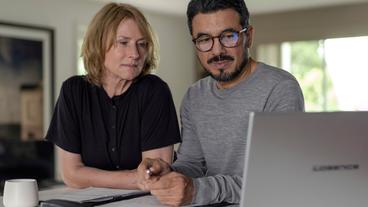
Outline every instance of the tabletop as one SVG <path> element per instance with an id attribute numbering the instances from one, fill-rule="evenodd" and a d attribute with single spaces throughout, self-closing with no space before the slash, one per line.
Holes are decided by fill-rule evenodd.
<path id="1" fill-rule="evenodd" d="M 109 189 L 111 188 L 96 188 L 92 187 L 83 189 L 75 189 L 69 188 L 63 185 L 48 190 L 44 190 L 39 192 L 39 200 L 43 201 L 51 199 L 61 199 L 73 201 L 80 201 L 108 196 L 119 195 L 131 193 L 140 191 L 135 190 Z M 105 204 L 100 206 L 107 207 L 143 207 L 141 206 L 148 207 L 162 207 L 167 206 L 162 204 L 153 196 L 149 195 L 145 195 L 145 196 Z M 0 207 L 3 207 L 3 203 L 4 202 L 0 202 Z M 222 205 L 212 205 L 215 206 L 224 206 Z M 238 206 L 236 205 L 230 205 L 233 206 Z M 2 196 L 0 200 L 2 201 Z"/>

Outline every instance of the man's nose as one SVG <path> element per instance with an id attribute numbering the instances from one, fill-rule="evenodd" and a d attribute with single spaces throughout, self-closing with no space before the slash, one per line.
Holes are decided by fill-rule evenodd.
<path id="1" fill-rule="evenodd" d="M 211 50 L 214 55 L 217 55 L 224 54 L 225 50 L 226 51 L 224 46 L 221 43 L 219 37 L 215 38 L 212 40 L 214 41 L 213 44 L 212 50 Z"/>

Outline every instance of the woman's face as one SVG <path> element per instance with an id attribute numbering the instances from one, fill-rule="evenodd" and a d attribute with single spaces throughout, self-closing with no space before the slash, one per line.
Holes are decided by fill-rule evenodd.
<path id="1" fill-rule="evenodd" d="M 142 72 L 148 52 L 148 44 L 146 40 L 143 36 L 136 22 L 132 19 L 126 19 L 121 21 L 118 27 L 115 41 L 110 49 L 108 49 L 105 55 L 104 65 L 106 69 L 104 74 L 106 78 L 110 78 L 122 80 L 126 80 L 130 81 L 135 79 Z"/>

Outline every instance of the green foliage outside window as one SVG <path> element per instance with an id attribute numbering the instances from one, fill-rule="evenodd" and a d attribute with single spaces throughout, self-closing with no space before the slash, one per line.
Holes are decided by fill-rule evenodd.
<path id="1" fill-rule="evenodd" d="M 291 66 L 290 64 L 291 72 L 296 78 L 301 86 L 304 95 L 305 101 L 306 111 L 333 111 L 338 110 L 338 105 L 336 96 L 334 92 L 333 84 L 327 70 L 326 70 L 324 57 L 323 54 L 324 41 L 304 41 L 300 42 L 294 42 L 290 43 L 291 57 Z"/>

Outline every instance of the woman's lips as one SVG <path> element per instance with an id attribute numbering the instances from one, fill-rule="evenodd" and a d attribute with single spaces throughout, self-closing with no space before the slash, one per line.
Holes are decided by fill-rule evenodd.
<path id="1" fill-rule="evenodd" d="M 121 64 L 121 66 L 129 68 L 136 68 L 139 66 L 136 64 Z"/>

